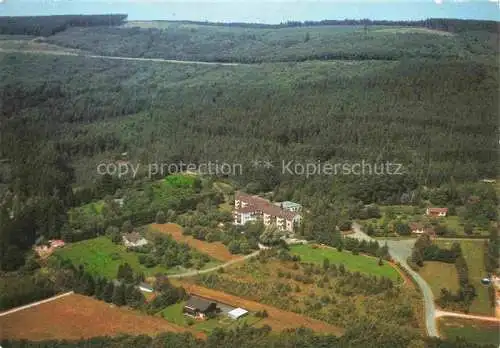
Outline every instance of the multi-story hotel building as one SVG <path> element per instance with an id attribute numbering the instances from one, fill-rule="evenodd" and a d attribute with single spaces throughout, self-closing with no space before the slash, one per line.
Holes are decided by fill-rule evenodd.
<path id="1" fill-rule="evenodd" d="M 235 196 L 235 201 L 233 214 L 234 218 L 234 224 L 239 225 L 243 225 L 250 221 L 262 220 L 262 221 L 265 226 L 276 225 L 278 229 L 285 231 L 294 232 L 294 226 L 300 223 L 301 219 L 299 212 L 302 208 L 299 204 L 291 202 L 276 203 L 274 204 L 263 198 L 257 196 L 253 196 L 237 192 Z"/>

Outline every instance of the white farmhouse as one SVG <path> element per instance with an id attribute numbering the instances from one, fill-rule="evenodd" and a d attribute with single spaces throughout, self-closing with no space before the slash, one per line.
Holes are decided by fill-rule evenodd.
<path id="1" fill-rule="evenodd" d="M 122 237 L 123 243 L 126 247 L 138 247 L 143 246 L 148 244 L 148 241 L 137 232 L 131 232 L 133 233 L 128 233 L 123 235 Z"/>

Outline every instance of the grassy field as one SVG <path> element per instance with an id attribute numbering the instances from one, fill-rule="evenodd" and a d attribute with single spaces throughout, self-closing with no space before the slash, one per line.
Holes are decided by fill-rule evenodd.
<path id="1" fill-rule="evenodd" d="M 459 241 L 468 267 L 470 282 L 475 286 L 477 295 L 470 308 L 471 313 L 486 315 L 494 315 L 494 309 L 490 304 L 488 288 L 481 284 L 481 279 L 487 275 L 484 269 L 484 241 L 473 241 L 469 240 L 467 241 Z M 451 247 L 453 242 L 440 240 L 436 242 L 442 247 L 447 248 Z"/>
<path id="2" fill-rule="evenodd" d="M 152 335 L 164 332 L 182 332 L 191 331 L 199 338 L 206 336 L 202 333 L 170 323 L 160 318 L 146 315 L 127 309 L 118 307 L 81 295 L 74 294 L 62 298 L 14 313 L 0 317 L 0 339 L 27 339 L 36 341 L 41 340 L 75 340 L 99 336 L 115 336 L 121 334 L 129 334 L 133 335 L 146 334 Z"/>
<path id="3" fill-rule="evenodd" d="M 169 274 L 180 273 L 187 270 L 181 267 L 175 267 L 168 269 L 162 266 L 147 268 L 139 263 L 138 257 L 139 253 L 128 252 L 124 246 L 115 244 L 107 237 L 102 236 L 97 238 L 92 239 L 70 244 L 61 249 L 57 250 L 54 255 L 57 257 L 70 260 L 75 265 L 83 265 L 87 271 L 104 276 L 111 279 L 116 277 L 117 270 L 120 264 L 127 263 L 132 267 L 135 272 L 143 272 L 147 276 L 153 275 L 157 273 L 164 273 Z M 205 264 L 205 268 L 212 267 L 218 263 L 210 262 Z"/>
<path id="4" fill-rule="evenodd" d="M 133 252 L 127 252 L 124 246 L 114 244 L 108 237 L 100 237 L 67 245 L 63 248 L 56 251 L 54 255 L 63 259 L 67 259 L 76 265 L 83 265 L 87 271 L 104 276 L 111 279 L 115 277 L 120 264 L 127 263 L 132 267 L 135 272 L 143 272 L 147 275 L 152 275 L 159 272 L 166 273 L 167 269 L 159 266 L 149 269 L 140 264 L 138 258 L 138 254 Z"/>
<path id="5" fill-rule="evenodd" d="M 441 335 L 448 339 L 453 340 L 458 337 L 464 337 L 467 341 L 479 344 L 488 344 L 496 346 L 500 346 L 500 334 L 499 336 L 500 325 L 498 324 L 488 322 L 458 318 L 440 318 L 438 321 L 438 325 Z"/>
<path id="6" fill-rule="evenodd" d="M 447 216 L 449 217 L 441 218 L 440 220 L 443 224 L 447 226 L 450 230 L 454 231 L 459 236 L 467 236 L 464 231 L 464 222 L 460 220 L 461 219 L 457 216 Z M 473 235 L 489 236 L 487 235 L 490 233 L 486 230 L 477 226 L 475 226 L 473 230 Z"/>
<path id="7" fill-rule="evenodd" d="M 150 233 L 156 232 L 170 235 L 174 239 L 179 242 L 187 243 L 191 247 L 203 253 L 204 253 L 217 260 L 224 261 L 228 261 L 240 258 L 242 256 L 231 254 L 224 244 L 220 242 L 214 242 L 210 243 L 196 239 L 191 236 L 183 235 L 182 232 L 182 227 L 176 224 L 170 223 L 165 224 L 150 224 Z"/>
<path id="8" fill-rule="evenodd" d="M 423 267 L 418 272 L 426 281 L 430 286 L 435 297 L 439 297 L 442 288 L 446 288 L 456 292 L 459 288 L 458 278 L 455 265 L 447 263 L 431 261 L 426 261 Z"/>
<path id="9" fill-rule="evenodd" d="M 362 273 L 378 276 L 383 276 L 395 280 L 401 279 L 399 273 L 393 267 L 386 263 L 380 267 L 378 264 L 378 259 L 361 255 L 354 255 L 348 251 L 339 252 L 335 249 L 331 248 L 314 248 L 309 245 L 293 245 L 291 249 L 292 254 L 299 255 L 302 262 L 309 262 L 322 263 L 325 258 L 338 265 L 338 264 L 342 263 L 349 271 L 353 272 L 358 271 Z"/>
<path id="10" fill-rule="evenodd" d="M 185 302 L 181 302 L 170 306 L 161 311 L 160 315 L 168 321 L 184 327 L 191 327 L 192 329 L 209 334 L 213 329 L 218 327 L 222 328 L 231 329 L 244 324 L 251 326 L 254 325 L 262 319 L 250 313 L 246 316 L 237 320 L 234 320 L 228 317 L 224 314 L 220 314 L 215 318 L 202 321 L 188 318 L 182 312 Z"/>

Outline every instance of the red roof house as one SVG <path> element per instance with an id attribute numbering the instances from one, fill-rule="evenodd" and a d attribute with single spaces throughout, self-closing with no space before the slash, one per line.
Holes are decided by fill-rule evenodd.
<path id="1" fill-rule="evenodd" d="M 448 210 L 448 208 L 427 208 L 426 213 L 427 216 L 436 217 L 443 217 L 447 216 Z"/>

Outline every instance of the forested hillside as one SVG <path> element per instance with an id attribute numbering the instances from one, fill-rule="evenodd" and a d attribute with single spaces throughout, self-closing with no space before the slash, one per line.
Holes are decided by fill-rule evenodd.
<path id="1" fill-rule="evenodd" d="M 283 173 L 276 168 L 263 175 L 252 168 L 252 159 L 308 161 L 389 160 L 403 164 L 406 169 L 408 183 L 439 185 L 453 176 L 459 181 L 474 180 L 495 175 L 498 69 L 486 63 L 452 60 L 414 60 L 399 62 L 336 62 L 227 67 L 201 67 L 91 60 L 75 57 L 52 57 L 17 55 L 4 55 L 0 75 L 2 87 L 3 119 L 2 156 L 28 164 L 25 159 L 35 154 L 18 145 L 23 137 L 29 142 L 36 141 L 30 129 L 41 137 L 39 145 L 51 143 L 57 151 L 78 164 L 80 178 L 92 179 L 97 161 L 127 150 L 136 160 L 198 162 L 212 160 L 241 163 L 245 168 L 241 183 L 258 182 L 262 189 L 270 189 L 282 180 Z"/>
<path id="2" fill-rule="evenodd" d="M 331 26 L 323 25 L 252 28 L 163 22 L 164 29 L 152 29 L 102 26 L 82 28 L 70 28 L 47 38 L 54 43 L 84 50 L 77 56 L 56 56 L 22 52 L 0 54 L 0 184 L 2 204 L 0 208 L 0 264 L 23 264 L 21 250 L 28 250 L 38 236 L 59 237 L 70 207 L 83 203 L 74 194 L 90 187 L 104 196 L 120 186 L 103 182 L 96 169 L 99 163 L 117 161 L 125 151 L 128 164 L 142 166 L 138 176 L 146 174 L 147 163 L 205 163 L 212 161 L 241 165 L 242 171 L 228 178 L 237 186 L 255 193 L 273 191 L 308 206 L 320 206 L 315 215 L 331 210 L 332 200 L 352 199 L 367 203 L 400 204 L 422 187 L 434 188 L 449 183 L 466 183 L 497 176 L 498 71 L 494 24 L 456 23 L 455 30 L 438 26 L 418 27 L 382 25 Z M 293 175 L 283 170 L 282 162 L 307 163 L 352 163 L 363 161 L 371 164 L 391 162 L 402 165 L 400 175 Z M 84 56 L 86 51 L 111 55 L 263 63 L 228 66 L 173 64 L 155 61 L 124 61 Z M 325 226 L 335 226 L 334 220 L 316 220 Z M 41 28 L 53 34 L 54 25 Z M 268 160 L 268 167 L 254 166 Z M 149 210 L 144 216 L 157 213 Z"/>
<path id="3" fill-rule="evenodd" d="M 42 36 L 48 36 L 64 30 L 70 27 L 107 26 L 122 24 L 128 15 L 68 15 L 46 16 L 7 17 L 0 17 L 0 35 L 19 35 Z"/>
<path id="4" fill-rule="evenodd" d="M 124 27 L 101 27 L 73 28 L 50 37 L 49 42 L 67 47 L 81 49 L 105 55 L 135 57 L 226 62 L 255 63 L 261 62 L 319 60 L 396 60 L 404 58 L 470 58 L 475 54 L 487 54 L 495 51 L 498 44 L 498 34 L 484 31 L 479 41 L 477 32 L 469 32 L 457 34 L 425 28 L 357 25 L 281 27 L 279 29 L 214 26 L 177 22 L 158 22 L 151 26 L 150 22 L 130 22 Z"/>

